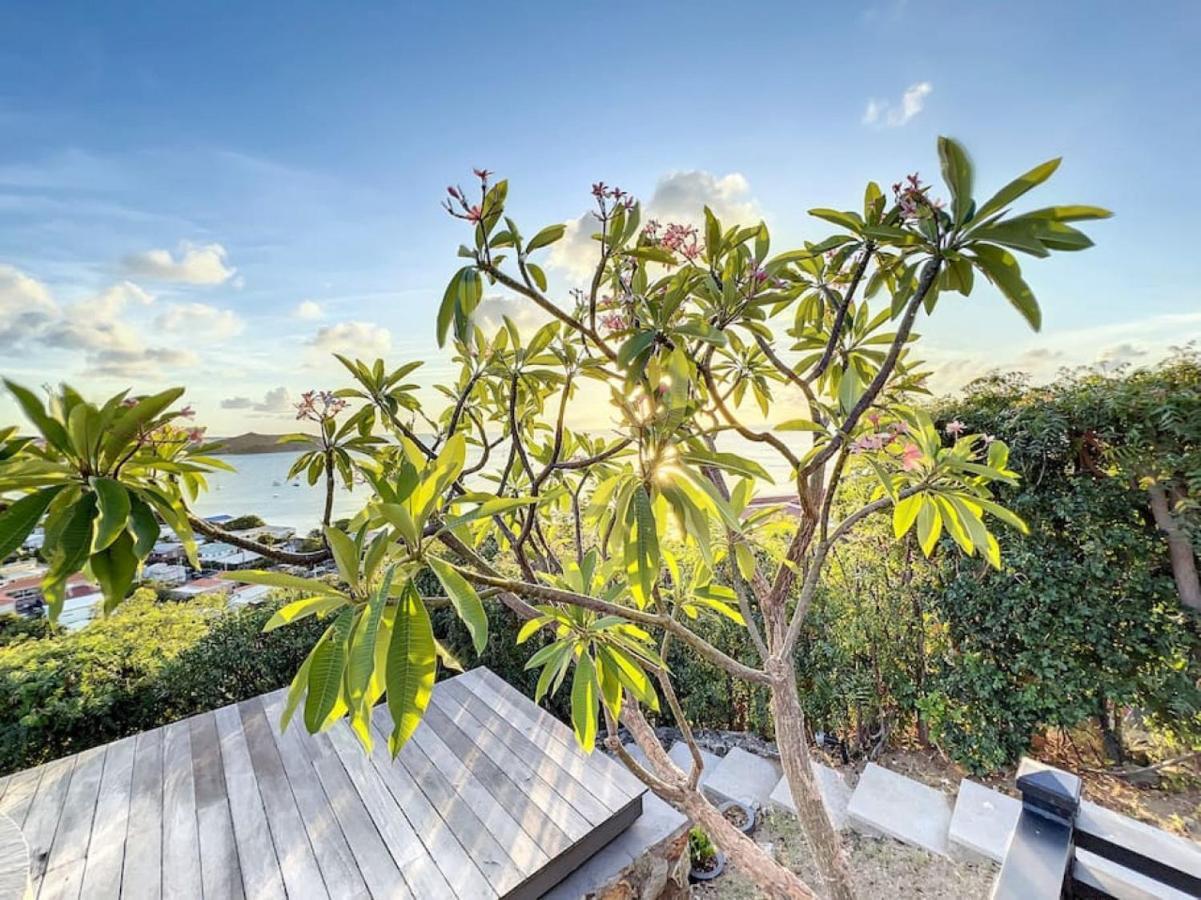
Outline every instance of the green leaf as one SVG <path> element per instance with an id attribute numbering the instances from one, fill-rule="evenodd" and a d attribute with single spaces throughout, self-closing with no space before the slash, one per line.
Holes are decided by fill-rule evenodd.
<path id="1" fill-rule="evenodd" d="M 571 714 L 573 729 L 578 744 L 588 754 L 594 749 L 599 711 L 599 700 L 597 688 L 595 668 L 590 655 L 586 652 L 581 654 L 577 660 L 573 678 L 571 698 Z"/>
<path id="2" fill-rule="evenodd" d="M 276 571 L 256 570 L 237 570 L 237 571 L 221 573 L 220 578 L 243 583 L 262 585 L 307 593 L 316 593 L 330 596 L 345 602 L 344 594 L 336 587 L 321 580 L 299 577 Z"/>
<path id="3" fill-rule="evenodd" d="M 408 510 L 403 504 L 391 503 L 379 503 L 378 509 L 383 518 L 397 528 L 404 540 L 411 546 L 417 546 L 420 537 L 417 526 Z"/>
<path id="4" fill-rule="evenodd" d="M 923 504 L 923 498 L 921 494 L 915 494 L 897 502 L 894 506 L 893 520 L 894 536 L 900 539 L 910 530 L 918 516 Z"/>
<path id="5" fill-rule="evenodd" d="M 359 581 L 359 561 L 358 550 L 353 540 L 342 531 L 332 526 L 324 527 L 324 534 L 333 554 L 336 565 L 342 578 L 352 589 L 357 588 Z"/>
<path id="6" fill-rule="evenodd" d="M 371 698 L 369 692 L 376 660 L 376 645 L 381 618 L 387 603 L 396 569 L 394 565 L 387 569 L 379 589 L 373 592 L 366 609 L 360 615 L 350 643 L 347 673 L 348 703 L 354 723 L 362 723 L 370 713 Z M 355 731 L 360 734 L 360 738 L 370 750 L 371 736 L 370 728 L 355 727 Z"/>
<path id="7" fill-rule="evenodd" d="M 49 548 L 48 559 L 49 569 L 41 584 L 44 597 L 48 604 L 51 623 L 55 623 L 65 598 L 65 590 L 68 578 L 80 570 L 89 556 L 92 540 L 96 502 L 95 495 L 88 493 L 62 514 L 66 516 L 60 529 L 52 529 L 48 524 L 46 530 L 46 544 Z"/>
<path id="8" fill-rule="evenodd" d="M 100 584 L 104 598 L 104 612 L 110 612 L 125 599 L 131 589 L 137 573 L 138 560 L 133 551 L 133 539 L 127 531 L 123 531 L 107 548 L 91 555 L 89 563 L 93 575 Z"/>
<path id="9" fill-rule="evenodd" d="M 486 646 L 488 637 L 488 620 L 483 606 L 476 591 L 466 579 L 445 561 L 437 557 L 430 556 L 425 559 L 446 591 L 459 617 L 468 628 L 477 655 L 482 654 Z"/>
<path id="10" fill-rule="evenodd" d="M 354 621 L 354 609 L 346 608 L 339 615 L 333 624 L 331 637 L 322 643 L 314 653 L 311 661 L 304 716 L 307 730 L 311 733 L 317 733 L 325 726 L 341 696 L 348 638 Z"/>
<path id="11" fill-rule="evenodd" d="M 1001 210 L 1033 188 L 1047 180 L 1056 170 L 1062 161 L 1059 157 L 1036 166 L 1001 189 L 976 212 L 974 220 L 982 220 Z"/>
<path id="12" fill-rule="evenodd" d="M 184 387 L 170 389 L 142 399 L 123 413 L 110 428 L 103 449 L 103 456 L 106 461 L 114 461 L 127 451 L 129 442 L 141 427 L 157 417 L 184 394 Z"/>
<path id="13" fill-rule="evenodd" d="M 549 245 L 559 240 L 563 237 L 566 228 L 565 224 L 558 224 L 545 227 L 536 234 L 527 244 L 525 249 L 527 253 Z"/>
<path id="14" fill-rule="evenodd" d="M 950 189 L 952 196 L 952 213 L 956 224 L 963 224 L 972 202 L 973 174 L 971 162 L 966 152 L 960 144 L 951 138 L 939 136 L 938 149 L 943 179 Z"/>
<path id="15" fill-rule="evenodd" d="M 130 495 L 130 512 L 128 526 L 135 539 L 133 550 L 136 557 L 140 560 L 145 559 L 152 550 L 160 535 L 161 531 L 159 524 L 149 506 L 137 495 Z"/>
<path id="16" fill-rule="evenodd" d="M 750 477 L 758 479 L 774 484 L 774 481 L 766 470 L 760 464 L 734 453 L 724 452 L 711 452 L 707 450 L 690 450 L 681 454 L 682 461 L 699 466 L 713 466 L 743 477 Z"/>
<path id="17" fill-rule="evenodd" d="M 815 208 L 807 211 L 810 215 L 841 226 L 857 233 L 863 229 L 864 223 L 858 214 L 848 211 L 841 211 L 825 208 Z"/>
<path id="18" fill-rule="evenodd" d="M 1021 276 L 1020 267 L 1011 253 L 998 247 L 985 244 L 975 244 L 972 248 L 976 256 L 977 265 L 983 273 L 1021 314 L 1036 332 L 1041 328 L 1041 313 L 1037 301 L 1029 287 Z"/>
<path id="19" fill-rule="evenodd" d="M 648 495 L 644 485 L 638 484 L 632 496 L 634 523 L 633 533 L 627 543 L 627 574 L 631 589 L 640 608 L 644 608 L 649 603 L 654 584 L 659 572 L 660 556 L 656 526 Z"/>
<path id="20" fill-rule="evenodd" d="M 799 431 L 812 432 L 822 434 L 827 434 L 827 429 L 813 421 L 806 419 L 790 419 L 773 427 L 775 431 Z"/>
<path id="21" fill-rule="evenodd" d="M 93 551 L 103 550 L 125 531 L 131 510 L 130 496 L 121 484 L 113 479 L 102 477 L 92 477 L 89 482 L 96 494 L 99 514 L 94 537 Z"/>
<path id="22" fill-rule="evenodd" d="M 265 633 L 315 614 L 323 614 L 340 608 L 348 602 L 343 596 L 318 595 L 303 598 L 291 602 L 277 610 L 263 627 Z"/>
<path id="23" fill-rule="evenodd" d="M 930 499 L 923 497 L 923 502 L 917 518 L 919 543 L 923 553 L 927 558 L 931 554 L 937 542 L 942 530 L 942 518 L 938 509 Z"/>
<path id="24" fill-rule="evenodd" d="M 548 657 L 537 682 L 534 699 L 537 704 L 545 694 L 553 681 L 570 661 L 572 644 L 568 642 L 560 642 L 548 645 L 552 650 Z"/>
<path id="25" fill-rule="evenodd" d="M 435 677 L 437 653 L 428 612 L 411 584 L 400 598 L 388 653 L 388 664 L 386 678 L 387 702 L 394 724 L 394 729 L 389 739 L 390 752 L 394 758 L 421 722 L 432 692 Z"/>
<path id="26" fill-rule="evenodd" d="M 63 485 L 54 485 L 25 496 L 16 501 L 0 515 L 0 560 L 5 559 L 18 548 L 35 528 L 51 502 L 63 488 Z"/>
<path id="27" fill-rule="evenodd" d="M 313 658 L 323 645 L 330 639 L 333 630 L 331 626 L 322 636 L 302 664 L 292 679 L 278 725 L 282 733 L 286 729 L 302 697 L 307 689 L 310 670 Z"/>
<path id="28" fill-rule="evenodd" d="M 7 379 L 3 382 L 14 396 L 25 415 L 34 425 L 50 445 L 65 453 L 70 452 L 70 441 L 62 424 L 48 415 L 42 401 L 31 391 Z"/>

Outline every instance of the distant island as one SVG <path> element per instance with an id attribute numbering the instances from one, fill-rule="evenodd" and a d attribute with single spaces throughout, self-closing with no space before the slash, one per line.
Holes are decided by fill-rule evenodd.
<path id="1" fill-rule="evenodd" d="M 222 455 L 241 455 L 262 454 L 283 452 L 296 453 L 304 450 L 304 445 L 298 443 L 280 444 L 279 439 L 285 435 L 279 434 L 264 434 L 253 432 L 249 432 L 231 437 L 213 438 L 222 445 L 218 452 Z"/>

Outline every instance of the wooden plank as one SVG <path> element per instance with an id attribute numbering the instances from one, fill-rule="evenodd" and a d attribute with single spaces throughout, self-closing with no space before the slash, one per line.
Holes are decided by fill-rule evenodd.
<path id="1" fill-rule="evenodd" d="M 492 760 L 486 751 L 478 745 L 435 704 L 431 703 L 423 720 L 472 772 L 474 776 L 521 827 L 538 845 L 550 860 L 574 843 L 572 838 L 539 807 L 522 786 Z"/>
<path id="2" fill-rule="evenodd" d="M 30 876 L 34 897 L 38 893 L 42 877 L 45 873 L 49 854 L 60 818 L 76 757 L 72 756 L 49 762 L 40 780 L 22 829 L 29 848 L 30 862 Z"/>
<path id="3" fill-rule="evenodd" d="M 429 759 L 442 773 L 453 788 L 471 807 L 484 825 L 506 849 L 509 856 L 524 876 L 547 864 L 549 857 L 533 838 L 523 830 L 520 823 L 503 804 L 498 801 L 457 753 L 425 721 L 415 731 L 410 740 L 415 741 Z"/>
<path id="4" fill-rule="evenodd" d="M 392 795 L 345 722 L 337 722 L 327 733 L 331 742 L 410 889 L 416 897 L 446 897 L 452 895 L 452 890 L 406 817 L 404 811 Z"/>
<path id="5" fill-rule="evenodd" d="M 399 769 L 409 776 L 432 806 L 436 808 L 457 841 L 468 854 L 496 891 L 502 895 L 518 885 L 524 879 L 524 874 L 469 803 L 434 764 L 415 741 L 410 740 L 401 750 L 396 759 Z M 384 746 L 393 725 L 385 706 L 378 706 L 373 714 L 373 725 Z"/>
<path id="6" fill-rule="evenodd" d="M 282 734 L 278 726 L 283 700 L 282 691 L 261 697 L 264 712 L 288 779 L 295 801 L 300 812 L 327 889 L 333 898 L 366 898 L 370 896 L 355 859 L 303 744 L 305 740 L 301 727 L 295 723 Z"/>
<path id="7" fill-rule="evenodd" d="M 354 855 L 360 871 L 373 898 L 412 897 L 397 867 L 341 762 L 324 735 L 313 735 L 304 739 L 306 746 L 313 750 L 312 757 L 314 767 Z"/>
<path id="8" fill-rule="evenodd" d="M 130 736 L 109 744 L 105 749 L 103 768 L 85 865 L 81 895 L 89 900 L 115 898 L 119 895 L 125 851 L 136 737 Z"/>
<path id="9" fill-rule="evenodd" d="M 0 813 L 10 817 L 20 828 L 24 822 L 41 778 L 48 764 L 14 773 L 10 778 L 9 785 L 2 800 L 0 800 Z"/>
<path id="10" fill-rule="evenodd" d="M 286 894 L 280 869 L 238 712 L 236 706 L 227 706 L 217 710 L 212 714 L 216 724 L 233 828 L 245 893 L 250 898 L 285 898 Z"/>
<path id="11" fill-rule="evenodd" d="M 56 867 L 50 868 L 44 876 L 38 896 L 38 900 L 80 900 L 86 861 L 85 857 L 79 857 Z M 104 747 L 100 746 L 99 750 L 103 751 Z"/>
<path id="12" fill-rule="evenodd" d="M 189 720 L 197 814 L 199 846 L 204 896 L 240 900 L 244 895 L 239 858 L 236 846 L 215 720 L 210 712 Z"/>
<path id="13" fill-rule="evenodd" d="M 529 739 L 579 781 L 587 784 L 591 792 L 614 812 L 623 808 L 631 798 L 645 791 L 645 787 L 621 765 L 598 753 L 586 754 L 578 747 L 571 731 L 548 714 L 539 715 L 544 712 L 503 682 L 505 690 L 496 686 L 493 680 L 477 673 L 492 674 L 485 669 L 474 669 L 456 679 L 519 729 L 524 729 Z M 633 780 L 636 788 L 623 778 L 622 773 Z"/>
<path id="14" fill-rule="evenodd" d="M 526 697 L 518 690 L 485 667 L 478 667 L 459 677 L 468 685 L 476 684 L 491 688 L 494 693 L 508 702 L 520 717 L 542 727 L 550 736 L 588 761 L 593 770 L 618 784 L 627 798 L 645 793 L 646 787 L 624 766 L 602 753 L 584 753 L 576 740 L 572 729 Z"/>
<path id="15" fill-rule="evenodd" d="M 480 697 L 455 678 L 439 684 L 439 690 L 455 700 L 498 737 L 575 808 L 591 825 L 600 825 L 612 815 L 612 811 L 592 793 L 586 779 L 579 780 L 534 742 L 505 716 L 491 707 Z"/>
<path id="16" fill-rule="evenodd" d="M 305 828 L 288 783 L 285 771 L 260 702 L 256 699 L 237 705 L 251 760 L 287 895 L 292 900 L 329 897 Z"/>
<path id="17" fill-rule="evenodd" d="M 456 837 L 452 827 L 441 815 L 436 804 L 429 799 L 401 762 L 392 759 L 388 750 L 386 736 L 373 727 L 375 742 L 371 756 L 371 762 L 396 801 L 404 811 L 406 816 L 455 894 L 464 900 L 496 897 L 497 893 L 476 863 L 478 858 L 467 852 Z M 508 860 L 502 850 L 496 844 L 494 858 Z M 476 829 L 483 832 L 482 825 L 472 816 Z"/>
<path id="18" fill-rule="evenodd" d="M 533 768 L 455 699 L 452 693 L 444 691 L 434 691 L 432 705 L 475 745 L 487 758 L 525 797 L 531 811 L 529 819 L 552 821 L 569 844 L 578 841 L 592 829 L 592 824 L 547 782 L 536 774 Z"/>
<path id="19" fill-rule="evenodd" d="M 134 756 L 127 839 L 128 851 L 125 855 L 121 885 L 121 898 L 144 898 L 156 900 L 162 896 L 162 844 L 163 728 L 157 728 L 137 735 Z"/>
<path id="20" fill-rule="evenodd" d="M 88 750 L 78 755 L 64 802 L 63 810 L 47 863 L 47 872 L 63 868 L 76 861 L 83 861 L 87 855 L 103 770 L 106 748 L 102 745 Z M 81 885 L 82 867 L 79 872 L 80 884 L 75 889 L 77 894 Z"/>
<path id="21" fill-rule="evenodd" d="M 165 727 L 163 742 L 162 844 L 163 897 L 189 900 L 203 895 L 203 881 L 199 851 L 199 841 L 190 722 L 182 719 Z"/>

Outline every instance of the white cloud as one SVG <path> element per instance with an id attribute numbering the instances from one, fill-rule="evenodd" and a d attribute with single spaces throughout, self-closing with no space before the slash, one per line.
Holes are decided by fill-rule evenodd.
<path id="1" fill-rule="evenodd" d="M 178 248 L 178 257 L 165 249 L 152 249 L 126 257 L 123 264 L 128 272 L 151 279 L 201 285 L 220 284 L 235 276 L 236 270 L 226 264 L 226 249 L 219 242 L 199 246 L 184 241 Z"/>
<path id="2" fill-rule="evenodd" d="M 165 331 L 175 333 L 183 333 L 197 339 L 217 339 L 230 337 L 242 332 L 246 324 L 236 313 L 203 303 L 174 303 L 156 318 L 156 325 Z"/>
<path id="3" fill-rule="evenodd" d="M 899 103 L 895 104 L 888 100 L 869 99 L 861 121 L 865 125 L 883 127 L 899 127 L 905 125 L 923 111 L 926 99 L 933 91 L 933 85 L 926 80 L 909 86 L 902 94 Z"/>
<path id="4" fill-rule="evenodd" d="M 293 313 L 295 317 L 305 320 L 314 320 L 322 318 L 324 314 L 322 307 L 316 301 L 310 300 L 304 300 L 298 304 Z"/>
<path id="5" fill-rule="evenodd" d="M 364 358 L 384 355 L 390 350 L 392 343 L 390 330 L 373 323 L 354 321 L 347 321 L 319 328 L 313 338 L 308 341 L 308 345 L 326 353 L 338 352 Z"/>
<path id="6" fill-rule="evenodd" d="M 527 298 L 519 297 L 494 295 L 484 297 L 476 308 L 472 316 L 473 323 L 477 325 L 490 337 L 502 326 L 504 317 L 509 318 L 523 334 L 533 332 L 550 320 L 550 315 Z"/>
<path id="7" fill-rule="evenodd" d="M 36 333 L 59 315 L 59 307 L 44 284 L 12 266 L 0 263 L 0 348 L 11 346 Z"/>
<path id="8" fill-rule="evenodd" d="M 279 414 L 294 412 L 293 402 L 290 393 L 286 387 L 280 386 L 266 392 L 262 401 L 257 402 L 248 397 L 242 396 L 233 397 L 222 400 L 220 405 L 222 409 L 233 410 L 252 410 L 256 412 Z"/>
<path id="9" fill-rule="evenodd" d="M 750 186 L 745 176 L 737 172 L 719 176 L 704 170 L 670 172 L 659 179 L 650 199 L 642 205 L 642 221 L 655 220 L 702 226 L 703 222 L 703 208 L 708 205 L 725 226 L 737 224 L 754 224 L 762 218 L 761 210 L 750 194 Z M 549 263 L 579 278 L 590 276 L 599 260 L 599 243 L 590 237 L 599 230 L 597 220 L 590 212 L 568 223 L 566 235 L 551 248 Z"/>
<path id="10" fill-rule="evenodd" d="M 198 355 L 189 350 L 164 347 L 142 347 L 135 349 L 105 349 L 89 355 L 85 374 L 89 376 L 140 379 L 152 379 L 162 377 L 162 367 L 180 368 L 196 366 L 199 361 Z"/>

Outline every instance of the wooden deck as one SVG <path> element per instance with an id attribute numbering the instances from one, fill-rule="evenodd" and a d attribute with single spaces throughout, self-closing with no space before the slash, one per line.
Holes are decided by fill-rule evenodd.
<path id="1" fill-rule="evenodd" d="M 270 694 L 99 747 L 0 779 L 0 810 L 20 825 L 31 850 L 33 895 L 38 898 L 176 897 L 181 898 L 453 898 L 536 897 L 546 892 L 627 827 L 641 813 L 643 785 L 601 752 L 583 755 L 568 728 L 484 668 L 437 684 L 426 718 L 394 762 L 385 747 L 392 725 L 385 706 L 376 708 L 377 748 L 368 757 L 344 723 L 312 737 L 296 722 L 281 736 L 277 724 L 284 692 Z"/>

